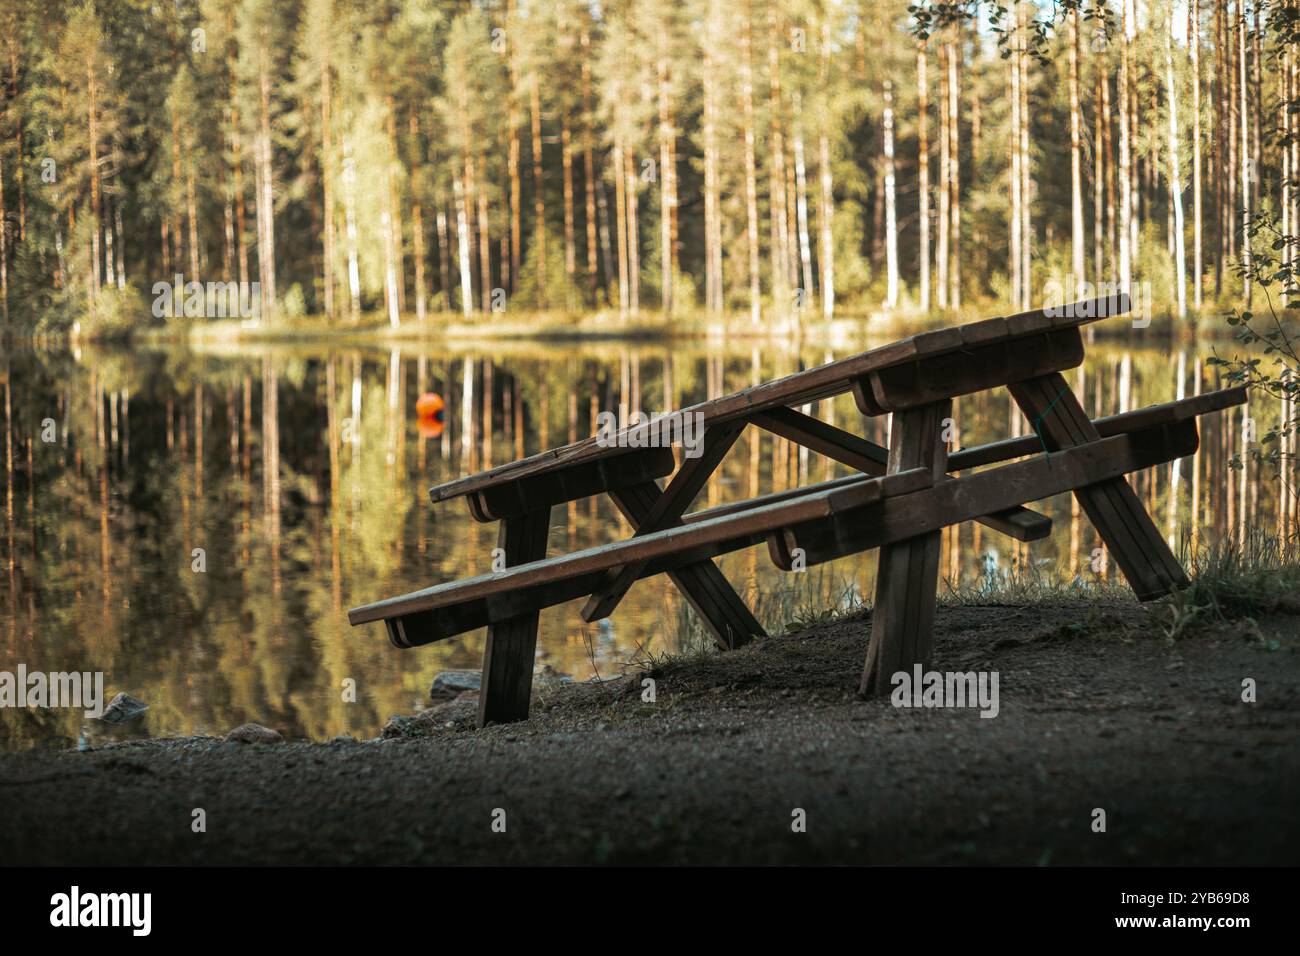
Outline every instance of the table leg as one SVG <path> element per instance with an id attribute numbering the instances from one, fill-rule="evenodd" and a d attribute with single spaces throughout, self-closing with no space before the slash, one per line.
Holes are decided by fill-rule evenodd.
<path id="1" fill-rule="evenodd" d="M 526 719 L 529 711 L 539 612 L 535 611 L 489 626 L 484 655 L 479 705 L 478 726 L 483 726 L 490 722 L 505 723 Z M 551 508 L 549 507 L 502 520 L 498 533 L 498 545 L 504 552 L 506 565 L 510 567 L 545 558 Z"/>
<path id="2" fill-rule="evenodd" d="M 942 532 L 934 530 L 880 549 L 871 634 L 859 692 L 873 696 L 889 693 L 894 672 L 910 669 L 917 662 L 927 667 L 930 661 Z M 946 399 L 894 413 L 887 469 L 889 474 L 922 467 L 931 469 L 937 482 L 946 475 L 947 449 L 943 434 L 946 419 L 951 416 L 951 400 Z"/>

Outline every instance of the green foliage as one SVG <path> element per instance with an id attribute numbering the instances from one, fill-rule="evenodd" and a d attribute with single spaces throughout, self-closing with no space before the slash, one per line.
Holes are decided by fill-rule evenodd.
<path id="1" fill-rule="evenodd" d="M 1291 415 L 1269 428 L 1248 451 L 1248 459 L 1271 466 L 1276 473 L 1296 470 L 1297 455 L 1283 447 L 1294 447 L 1296 435 L 1300 434 L 1300 412 L 1296 412 L 1300 389 L 1300 333 L 1293 310 L 1300 308 L 1300 277 L 1295 258 L 1300 242 L 1295 235 L 1283 233 L 1275 216 L 1266 213 L 1253 218 L 1248 233 L 1252 250 L 1249 262 L 1242 260 L 1236 268 L 1239 275 L 1257 287 L 1268 311 L 1262 316 L 1249 309 L 1236 308 L 1225 314 L 1227 324 L 1235 329 L 1235 340 L 1248 351 L 1225 358 L 1215 355 L 1207 363 L 1223 370 L 1226 383 L 1248 386 L 1273 398 L 1287 400 Z M 1243 467 L 1241 454 L 1232 459 L 1233 467 Z"/>

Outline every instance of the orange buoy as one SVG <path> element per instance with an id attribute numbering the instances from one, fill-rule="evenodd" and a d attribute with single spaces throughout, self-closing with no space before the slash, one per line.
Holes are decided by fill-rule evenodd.
<path id="1" fill-rule="evenodd" d="M 417 420 L 417 432 L 421 438 L 436 439 L 442 436 L 444 429 L 444 425 L 443 421 L 437 418 L 421 418 Z"/>
<path id="2" fill-rule="evenodd" d="M 444 416 L 445 406 L 442 397 L 438 394 L 429 392 L 421 395 L 416 401 L 417 421 L 417 431 L 422 438 L 440 438 L 444 429 Z"/>
<path id="3" fill-rule="evenodd" d="M 435 393 L 428 392 L 423 394 L 417 399 L 416 406 L 417 416 L 421 419 L 429 419 L 442 423 L 445 406 L 442 397 Z"/>

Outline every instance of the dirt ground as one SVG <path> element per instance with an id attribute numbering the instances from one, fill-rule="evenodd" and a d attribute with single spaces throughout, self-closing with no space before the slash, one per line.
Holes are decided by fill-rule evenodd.
<path id="1" fill-rule="evenodd" d="M 253 745 L 201 738 L 119 744 L 88 752 L 0 754 L 0 863 L 15 864 L 1297 864 L 1300 852 L 1300 617 L 1283 615 L 1222 625 L 1174 642 L 1134 626 L 1145 612 L 1129 602 L 939 608 L 934 665 L 940 671 L 997 671 L 1000 714 L 983 720 L 976 709 L 905 709 L 855 696 L 870 617 L 828 624 L 724 654 L 665 662 L 652 669 L 656 701 L 643 701 L 642 674 L 607 683 L 538 687 L 528 723 L 473 729 L 473 699 L 456 700 L 406 724 L 405 734 L 377 740 Z M 1243 678 L 1256 681 L 1257 702 L 1242 702 Z M 206 811 L 206 832 L 192 832 L 195 808 Z M 1093 832 L 1096 808 L 1106 810 L 1106 832 Z M 794 832 L 799 809 L 807 828 Z"/>

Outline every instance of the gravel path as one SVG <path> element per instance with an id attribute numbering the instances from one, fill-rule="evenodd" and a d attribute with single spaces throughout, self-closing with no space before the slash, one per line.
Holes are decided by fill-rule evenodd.
<path id="1" fill-rule="evenodd" d="M 473 700 L 458 700 L 407 726 L 418 738 L 252 745 L 202 738 L 124 743 L 88 752 L 0 754 L 0 861 L 13 864 L 692 863 L 1297 864 L 1300 853 L 1300 617 L 1283 615 L 1225 626 L 1173 643 L 1134 629 L 1144 612 L 1136 604 L 1075 602 L 1029 607 L 946 607 L 938 611 L 935 668 L 999 673 L 999 714 L 983 720 L 975 709 L 905 709 L 855 695 L 870 619 L 842 621 L 724 654 L 660 664 L 653 671 L 655 702 L 643 701 L 642 674 L 609 683 L 539 687 L 528 723 L 472 729 Z M 1257 681 L 1257 703 L 1242 703 L 1242 679 Z M 1106 810 L 1106 833 L 1093 833 L 1094 809 Z M 204 811 L 207 832 L 193 832 L 196 807 Z M 805 832 L 793 832 L 801 809 Z"/>

